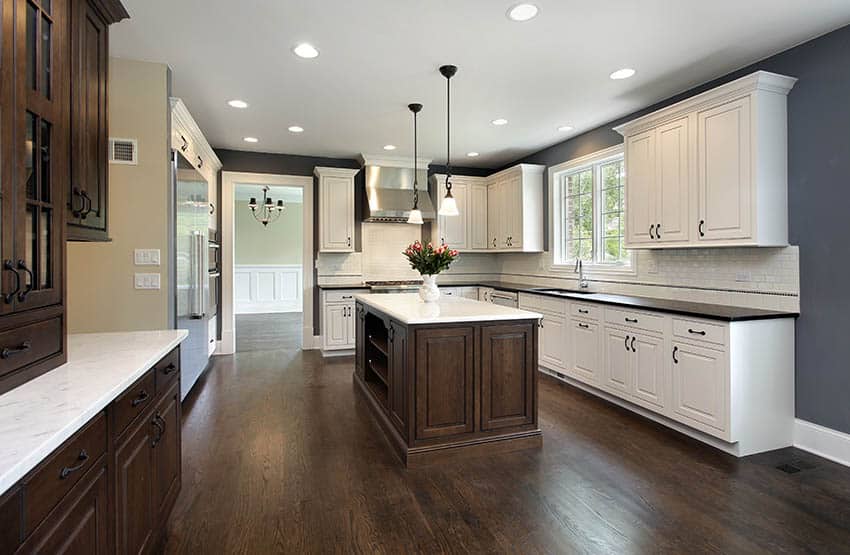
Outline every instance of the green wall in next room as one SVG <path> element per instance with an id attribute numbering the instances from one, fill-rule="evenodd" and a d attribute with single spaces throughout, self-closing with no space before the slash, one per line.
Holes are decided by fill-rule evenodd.
<path id="1" fill-rule="evenodd" d="M 265 227 L 252 216 L 247 200 L 236 200 L 235 205 L 235 264 L 240 265 L 285 265 L 302 264 L 303 242 L 303 204 L 287 202 L 287 209 L 279 219 Z"/>

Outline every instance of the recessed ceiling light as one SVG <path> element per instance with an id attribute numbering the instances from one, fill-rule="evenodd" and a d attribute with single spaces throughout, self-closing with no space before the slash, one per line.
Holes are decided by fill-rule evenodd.
<path id="1" fill-rule="evenodd" d="M 301 43 L 293 48 L 293 52 L 298 56 L 302 58 L 309 59 L 316 58 L 319 54 L 318 50 L 315 47 L 308 43 Z"/>
<path id="2" fill-rule="evenodd" d="M 301 133 L 305 130 L 302 127 L 295 125 L 288 127 L 288 131 L 292 133 Z"/>
<path id="3" fill-rule="evenodd" d="M 508 124 L 508 120 L 503 118 L 500 118 L 492 120 L 492 125 L 498 126 L 502 126 Z"/>
<path id="4" fill-rule="evenodd" d="M 558 127 L 558 131 L 561 132 L 568 132 L 574 130 L 573 126 L 565 125 L 563 126 Z"/>
<path id="5" fill-rule="evenodd" d="M 532 4 L 526 3 L 522 3 L 510 8 L 507 13 L 508 18 L 514 21 L 521 22 L 527 21 L 537 16 L 539 12 L 538 7 Z"/>
<path id="6" fill-rule="evenodd" d="M 384 150 L 391 151 L 396 150 L 397 147 L 394 145 L 388 144 L 383 147 Z"/>
<path id="7" fill-rule="evenodd" d="M 258 138 L 252 137 L 244 137 L 243 141 L 250 143 L 257 143 L 259 142 Z"/>
<path id="8" fill-rule="evenodd" d="M 466 156 L 471 157 L 478 157 L 479 155 L 479 153 L 477 152 L 470 152 L 466 154 L 468 155 Z"/>
<path id="9" fill-rule="evenodd" d="M 237 99 L 233 99 L 233 100 L 228 101 L 228 105 L 234 108 L 243 109 L 248 108 L 248 103 L 242 100 Z"/>
<path id="10" fill-rule="evenodd" d="M 629 78 L 635 75 L 636 71 L 630 68 L 624 68 L 614 72 L 609 75 L 612 80 L 620 80 Z"/>

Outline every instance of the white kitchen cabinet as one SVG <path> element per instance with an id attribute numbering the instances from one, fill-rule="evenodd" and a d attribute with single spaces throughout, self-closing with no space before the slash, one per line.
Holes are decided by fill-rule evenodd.
<path id="1" fill-rule="evenodd" d="M 327 354 L 337 351 L 347 351 L 355 349 L 356 333 L 356 319 L 354 294 L 358 291 L 350 290 L 323 290 L 322 295 L 322 313 L 321 327 L 322 339 L 322 352 Z"/>
<path id="2" fill-rule="evenodd" d="M 662 338 L 642 334 L 633 335 L 629 341 L 630 350 L 632 385 L 631 392 L 639 403 L 646 404 L 657 410 L 662 411 L 666 410 L 666 393 L 667 385 L 666 374 L 667 362 L 665 344 Z"/>
<path id="3" fill-rule="evenodd" d="M 540 365 L 550 369 L 559 370 L 566 370 L 568 363 L 568 358 L 566 321 L 563 315 L 544 313 L 539 325 L 539 354 L 538 354 Z"/>
<path id="4" fill-rule="evenodd" d="M 487 185 L 486 178 L 466 176 L 452 176 L 452 193 L 458 208 L 459 216 L 442 216 L 438 214 L 436 221 L 432 223 L 431 241 L 435 243 L 444 243 L 462 252 L 487 249 Z M 431 189 L 437 192 L 436 204 L 438 212 L 446 193 L 445 186 L 445 175 L 436 174 L 431 177 Z"/>
<path id="5" fill-rule="evenodd" d="M 545 166 L 521 164 L 488 177 L 487 209 L 488 219 L 488 249 L 498 251 L 543 252 L 543 184 L 542 177 Z"/>
<path id="6" fill-rule="evenodd" d="M 728 368 L 725 352 L 676 341 L 672 349 L 672 390 L 673 410 L 676 419 L 685 423 L 698 423 L 712 428 L 720 432 L 727 432 L 728 374 Z"/>
<path id="7" fill-rule="evenodd" d="M 603 385 L 606 389 L 615 391 L 627 396 L 632 388 L 632 380 L 630 358 L 631 353 L 629 345 L 630 335 L 626 332 L 617 328 L 606 327 L 604 333 L 605 337 L 604 344 L 605 368 Z"/>
<path id="8" fill-rule="evenodd" d="M 478 179 L 470 184 L 469 189 L 469 205 L 468 209 L 469 215 L 469 248 L 472 250 L 486 250 L 488 246 L 488 187 L 485 179 Z"/>
<path id="9" fill-rule="evenodd" d="M 787 95 L 796 82 L 795 78 L 759 71 L 615 128 L 624 136 L 626 147 L 626 247 L 631 248 L 652 248 L 746 246 L 786 246 L 788 242 L 787 169 Z"/>
<path id="10" fill-rule="evenodd" d="M 319 181 L 319 252 L 354 252 L 355 210 L 354 202 L 355 188 L 354 179 L 359 170 L 337 168 L 315 167 L 315 173 Z"/>
<path id="11" fill-rule="evenodd" d="M 571 365 L 567 372 L 581 381 L 590 384 L 598 384 L 600 380 L 600 375 L 602 368 L 600 352 L 600 329 L 597 323 L 572 319 L 570 326 L 570 336 L 569 343 L 572 347 Z"/>

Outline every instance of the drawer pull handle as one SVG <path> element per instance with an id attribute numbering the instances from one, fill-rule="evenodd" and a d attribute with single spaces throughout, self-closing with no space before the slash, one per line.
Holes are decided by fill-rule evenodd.
<path id="1" fill-rule="evenodd" d="M 626 351 L 629 351 L 629 345 L 628 345 L 630 337 L 631 336 L 627 335 L 625 337 L 625 347 Z"/>
<path id="2" fill-rule="evenodd" d="M 673 352 L 673 360 L 676 365 L 677 363 L 678 365 L 679 361 L 676 355 L 677 355 L 678 351 L 678 347 L 674 347 Z"/>
<path id="3" fill-rule="evenodd" d="M 589 314 L 589 310 L 583 309 L 578 309 L 578 312 L 582 314 Z"/>
<path id="4" fill-rule="evenodd" d="M 702 330 L 698 330 L 690 329 L 689 327 L 688 332 L 691 334 L 704 336 L 706 335 L 706 331 Z"/>
<path id="5" fill-rule="evenodd" d="M 700 220 L 698 228 L 699 233 L 700 237 L 704 237 L 705 235 L 704 229 L 705 225 L 705 220 Z"/>
<path id="6" fill-rule="evenodd" d="M 165 375 L 169 375 L 176 371 L 177 369 L 176 365 L 173 363 L 169 363 L 163 370 L 163 374 Z"/>
<path id="7" fill-rule="evenodd" d="M 149 397 L 149 395 L 146 390 L 142 390 L 137 398 L 132 401 L 131 404 L 132 407 L 136 407 L 147 401 Z"/>
<path id="8" fill-rule="evenodd" d="M 345 295 L 341 297 L 344 300 L 352 299 L 354 297 L 351 295 Z"/>
<path id="9" fill-rule="evenodd" d="M 71 474 L 81 469 L 89 459 L 89 455 L 85 449 L 83 449 L 78 456 L 78 461 L 81 461 L 76 466 L 68 467 L 67 466 L 62 469 L 60 473 L 60 479 L 65 479 Z"/>
<path id="10" fill-rule="evenodd" d="M 579 323 L 578 326 L 584 329 L 589 329 L 589 325 L 583 323 Z"/>
<path id="11" fill-rule="evenodd" d="M 0 359 L 7 359 L 14 355 L 23 353 L 28 351 L 31 349 L 32 345 L 31 341 L 27 340 L 22 343 L 17 347 L 4 347 L 0 353 Z"/>
<path id="12" fill-rule="evenodd" d="M 635 337 L 632 337 L 631 340 L 631 350 L 632 352 L 636 352 L 635 345 Z"/>
<path id="13" fill-rule="evenodd" d="M 625 318 L 625 321 L 629 323 L 638 323 L 638 319 Z"/>

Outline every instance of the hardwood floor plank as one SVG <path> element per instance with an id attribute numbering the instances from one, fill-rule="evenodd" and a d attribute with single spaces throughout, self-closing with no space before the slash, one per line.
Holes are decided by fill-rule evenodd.
<path id="1" fill-rule="evenodd" d="M 316 352 L 300 352 L 300 319 L 274 318 L 263 316 L 240 321 L 242 350 L 232 357 L 215 357 L 213 366 L 184 404 L 184 484 L 169 524 L 165 553 L 707 553 L 850 552 L 850 469 L 792 448 L 739 460 L 547 377 L 540 380 L 540 423 L 544 436 L 542 449 L 499 454 L 408 470 L 397 460 L 352 383 L 353 359 L 324 359 Z M 804 469 L 788 475 L 775 467 L 791 461 Z M 251 330 L 264 330 L 258 338 L 250 338 Z"/>

